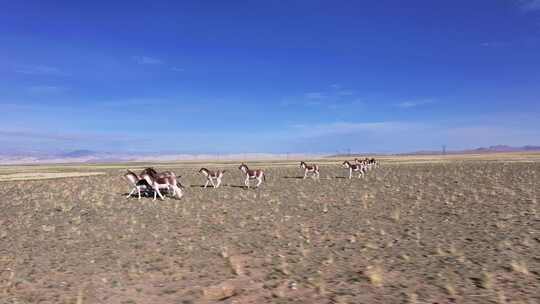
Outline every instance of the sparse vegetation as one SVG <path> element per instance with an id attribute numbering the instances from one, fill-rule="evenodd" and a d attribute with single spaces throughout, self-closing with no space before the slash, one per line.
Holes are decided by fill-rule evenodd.
<path id="1" fill-rule="evenodd" d="M 239 303 L 446 303 L 535 302 L 540 288 L 540 250 L 538 214 L 540 163 L 503 163 L 479 161 L 427 163 L 390 163 L 368 173 L 366 179 L 343 179 L 343 170 L 337 165 L 321 164 L 321 173 L 329 178 L 316 182 L 292 178 L 304 174 L 295 166 L 267 164 L 268 180 L 258 189 L 244 190 L 242 174 L 227 176 L 219 189 L 201 188 L 205 180 L 190 166 L 167 167 L 181 176 L 186 190 L 184 198 L 153 202 L 150 198 L 124 198 L 129 188 L 119 177 L 123 171 L 115 166 L 95 168 L 104 175 L 25 181 L 0 182 L 1 205 L 0 226 L 0 303 L 186 303 L 235 301 Z"/>

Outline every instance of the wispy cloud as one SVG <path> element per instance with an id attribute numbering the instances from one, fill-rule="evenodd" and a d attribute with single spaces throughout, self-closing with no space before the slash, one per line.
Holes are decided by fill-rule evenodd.
<path id="1" fill-rule="evenodd" d="M 163 64 L 163 61 L 157 58 L 145 56 L 132 56 L 132 60 L 133 60 L 137 63 L 143 65 L 156 65 Z"/>
<path id="2" fill-rule="evenodd" d="M 500 47 L 505 45 L 505 43 L 500 41 L 488 41 L 480 43 L 480 46 L 488 48 Z"/>
<path id="3" fill-rule="evenodd" d="M 420 122 L 400 121 L 354 122 L 339 121 L 334 122 L 315 124 L 301 124 L 290 126 L 290 134 L 294 134 L 299 145 L 308 146 L 312 149 L 322 151 L 332 149 L 342 149 L 349 148 L 353 151 L 380 151 L 397 152 L 438 149 L 442 145 L 446 145 L 451 149 L 455 150 L 502 144 L 517 146 L 532 144 L 537 145 L 540 131 L 524 124 L 515 125 L 511 123 L 495 124 L 487 122 L 463 123 Z"/>
<path id="4" fill-rule="evenodd" d="M 540 10 L 540 0 L 519 0 L 518 3 L 520 9 L 527 12 L 532 11 Z"/>
<path id="5" fill-rule="evenodd" d="M 34 131 L 35 130 L 0 130 L 0 137 L 4 138 L 9 137 L 20 139 L 36 139 L 62 141 L 70 141 L 77 140 L 85 138 L 79 135 L 54 133 Z"/>
<path id="6" fill-rule="evenodd" d="M 283 106 L 299 106 L 320 108 L 324 108 L 334 110 L 363 105 L 366 103 L 358 97 L 356 91 L 345 88 L 339 84 L 332 84 L 329 89 L 309 92 L 296 96 L 291 96 L 283 98 L 280 104 Z"/>
<path id="7" fill-rule="evenodd" d="M 433 100 L 417 100 L 413 101 L 407 101 L 401 102 L 396 104 L 397 107 L 404 108 L 412 108 L 421 106 L 433 103 Z"/>
<path id="8" fill-rule="evenodd" d="M 380 122 L 337 122 L 318 124 L 301 124 L 293 125 L 292 128 L 299 134 L 312 137 L 313 136 L 338 135 L 367 132 L 384 132 L 404 130 L 408 130 L 412 128 L 418 128 L 422 124 L 414 123 L 409 123 L 390 121 L 384 121 Z"/>
<path id="9" fill-rule="evenodd" d="M 47 94 L 53 94 L 60 93 L 64 92 L 68 90 L 67 88 L 62 86 L 44 85 L 37 85 L 35 86 L 31 86 L 27 88 L 28 92 L 32 93 Z"/>
<path id="10" fill-rule="evenodd" d="M 336 92 L 337 95 L 342 96 L 351 96 L 355 94 L 355 91 L 351 90 L 340 90 Z"/>
<path id="11" fill-rule="evenodd" d="M 16 68 L 15 69 L 16 74 L 17 73 L 29 75 L 42 75 L 61 76 L 65 76 L 69 75 L 65 72 L 56 67 L 49 66 L 43 65 L 23 65 L 25 66 L 20 66 Z"/>
<path id="12" fill-rule="evenodd" d="M 320 92 L 307 92 L 309 93 L 305 93 L 304 96 L 307 99 L 314 99 L 318 100 L 323 99 L 327 97 L 324 93 Z"/>

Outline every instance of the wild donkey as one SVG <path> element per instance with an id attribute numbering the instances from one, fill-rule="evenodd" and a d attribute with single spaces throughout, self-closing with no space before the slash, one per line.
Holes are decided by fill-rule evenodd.
<path id="1" fill-rule="evenodd" d="M 218 188 L 222 182 L 222 178 L 226 170 L 223 170 L 211 171 L 205 168 L 201 168 L 198 172 L 206 176 L 207 180 L 203 188 L 207 188 L 208 184 L 211 183 L 214 188 Z M 217 182 L 217 184 L 214 183 L 214 178 Z"/>
<path id="2" fill-rule="evenodd" d="M 243 162 L 239 167 L 239 168 L 246 176 L 245 181 L 245 185 L 248 189 L 249 187 L 249 183 L 250 179 L 257 179 L 258 181 L 256 187 L 259 187 L 263 180 L 265 180 L 265 175 L 264 171 L 260 169 L 250 170 L 247 165 L 246 166 Z"/>
<path id="3" fill-rule="evenodd" d="M 140 174 L 141 178 L 145 180 L 153 188 L 154 192 L 154 200 L 156 200 L 158 194 L 162 200 L 164 198 L 159 189 L 165 189 L 169 190 L 172 189 L 173 195 L 175 195 L 179 198 L 183 197 L 182 186 L 177 180 L 175 173 L 171 171 L 166 171 L 159 173 L 152 168 L 147 168 Z"/>
<path id="4" fill-rule="evenodd" d="M 365 159 L 361 160 L 357 158 L 355 158 L 355 164 L 359 164 L 364 166 L 364 167 L 369 170 L 380 167 L 379 166 L 379 162 L 374 158 L 369 159 L 366 157 Z"/>
<path id="5" fill-rule="evenodd" d="M 138 193 L 138 199 L 142 198 L 141 197 L 141 190 L 146 191 L 147 191 L 151 188 L 149 184 L 137 174 L 130 170 L 127 170 L 127 173 L 124 174 L 123 177 L 133 187 L 132 191 L 127 195 L 127 198 L 131 197 L 135 192 L 136 190 Z"/>
<path id="6" fill-rule="evenodd" d="M 362 164 L 352 164 L 348 161 L 344 161 L 342 165 L 345 168 L 349 169 L 349 180 L 350 178 L 351 180 L 353 171 L 355 172 L 359 172 L 358 178 L 363 178 L 366 170 L 366 167 Z"/>
<path id="7" fill-rule="evenodd" d="M 304 175 L 303 179 L 307 178 L 308 173 L 312 173 L 318 180 L 320 177 L 319 169 L 318 165 L 314 164 L 310 165 L 307 164 L 303 161 L 300 162 L 300 167 L 304 169 Z"/>

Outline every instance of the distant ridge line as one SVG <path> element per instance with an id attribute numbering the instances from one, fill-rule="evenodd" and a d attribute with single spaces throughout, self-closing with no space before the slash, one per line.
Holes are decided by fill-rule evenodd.
<path id="1" fill-rule="evenodd" d="M 540 152 L 540 146 L 528 145 L 523 146 L 519 147 L 514 147 L 506 145 L 496 145 L 492 146 L 486 147 L 481 147 L 473 149 L 457 150 L 445 151 L 444 153 L 439 150 L 430 150 L 418 151 L 399 153 L 350 153 L 352 154 L 344 153 L 331 155 L 326 157 L 364 157 L 380 155 L 409 156 L 407 155 L 446 155 L 469 154 L 482 154 L 497 153 L 508 152 L 506 153 L 515 152 L 533 152 L 537 151 Z"/>

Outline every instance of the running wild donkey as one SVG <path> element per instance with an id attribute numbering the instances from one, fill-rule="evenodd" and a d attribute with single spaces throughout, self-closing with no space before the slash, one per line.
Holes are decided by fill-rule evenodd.
<path id="1" fill-rule="evenodd" d="M 207 188 L 208 184 L 211 183 L 214 188 L 218 188 L 222 182 L 222 178 L 226 170 L 223 170 L 211 171 L 205 168 L 201 168 L 198 172 L 206 176 L 207 180 L 203 188 Z M 214 183 L 214 178 L 217 182 L 217 184 Z"/>
<path id="2" fill-rule="evenodd" d="M 307 164 L 303 161 L 300 162 L 300 167 L 304 169 L 304 174 L 303 179 L 307 178 L 308 173 L 310 173 L 318 179 L 320 178 L 319 168 L 318 165 L 314 164 L 309 165 Z"/>
<path id="3" fill-rule="evenodd" d="M 243 162 L 239 167 L 239 168 L 246 176 L 245 181 L 245 185 L 248 189 L 249 187 L 249 181 L 252 179 L 257 179 L 258 181 L 256 187 L 259 187 L 263 180 L 265 180 L 265 175 L 264 171 L 260 169 L 250 170 L 247 165 L 246 166 Z"/>
<path id="4" fill-rule="evenodd" d="M 175 195 L 179 198 L 183 197 L 182 186 L 177 180 L 175 173 L 171 171 L 165 171 L 159 173 L 152 168 L 147 168 L 141 173 L 140 177 L 146 181 L 154 190 L 154 200 L 156 200 L 158 194 L 161 199 L 164 199 L 163 195 L 161 194 L 160 189 L 167 189 L 168 191 L 172 190 L 173 195 Z"/>
<path id="5" fill-rule="evenodd" d="M 138 193 L 138 199 L 142 198 L 141 197 L 141 189 L 145 192 L 151 189 L 150 185 L 148 184 L 146 180 L 142 179 L 139 175 L 130 170 L 127 170 L 127 173 L 124 174 L 123 177 L 133 188 L 131 192 L 127 195 L 128 198 L 132 195 L 137 191 Z"/>

